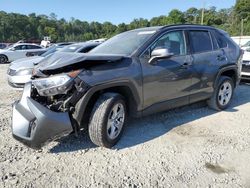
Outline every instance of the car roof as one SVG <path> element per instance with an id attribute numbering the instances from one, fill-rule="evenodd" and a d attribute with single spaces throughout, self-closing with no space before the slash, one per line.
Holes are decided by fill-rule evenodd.
<path id="1" fill-rule="evenodd" d="M 172 28 L 172 27 L 181 28 L 185 27 L 186 28 L 193 28 L 208 29 L 215 29 L 215 27 L 205 25 L 193 24 L 174 24 L 172 25 L 167 25 L 161 28 L 161 29 Z"/>
<path id="2" fill-rule="evenodd" d="M 42 47 L 40 45 L 32 43 L 17 43 L 15 44 L 14 45 L 14 46 L 23 45 L 28 45 L 38 46 Z"/>
<path id="3" fill-rule="evenodd" d="M 189 28 L 193 28 L 208 29 L 215 29 L 214 27 L 210 26 L 195 24 L 173 24 L 171 25 L 159 26 L 147 27 L 131 30 L 132 31 L 158 31 L 165 30 L 171 28 L 184 28 L 182 27 Z"/>

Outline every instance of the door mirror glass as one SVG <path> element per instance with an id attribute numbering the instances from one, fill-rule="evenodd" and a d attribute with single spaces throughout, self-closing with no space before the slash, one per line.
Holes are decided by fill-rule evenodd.
<path id="1" fill-rule="evenodd" d="M 170 53 L 168 49 L 162 48 L 158 49 L 154 49 L 151 54 L 151 57 L 149 61 L 150 64 L 153 64 L 156 60 L 170 57 L 174 55 L 174 53 Z"/>

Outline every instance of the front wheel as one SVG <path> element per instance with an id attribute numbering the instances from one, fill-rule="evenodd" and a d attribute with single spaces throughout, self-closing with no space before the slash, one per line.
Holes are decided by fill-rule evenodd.
<path id="1" fill-rule="evenodd" d="M 226 109 L 230 104 L 233 96 L 234 88 L 234 84 L 232 78 L 225 76 L 221 76 L 217 85 L 214 91 L 213 95 L 208 101 L 208 105 L 209 107 L 218 111 Z"/>
<path id="2" fill-rule="evenodd" d="M 8 58 L 4 55 L 0 55 L 0 64 L 4 64 L 8 62 Z"/>
<path id="3" fill-rule="evenodd" d="M 100 97 L 95 104 L 93 110 L 91 114 L 89 126 L 89 134 L 91 141 L 95 144 L 99 146 L 110 148 L 116 144 L 119 140 L 122 134 L 123 130 L 127 117 L 126 104 L 124 98 L 120 95 L 116 93 L 104 93 L 104 94 L 100 96 Z"/>

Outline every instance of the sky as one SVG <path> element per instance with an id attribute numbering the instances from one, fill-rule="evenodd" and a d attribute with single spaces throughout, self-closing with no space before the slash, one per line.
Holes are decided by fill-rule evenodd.
<path id="1" fill-rule="evenodd" d="M 89 22 L 96 21 L 103 23 L 103 22 L 108 21 L 117 24 L 124 22 L 125 23 L 129 23 L 135 18 L 143 18 L 150 19 L 155 16 L 166 15 L 173 9 L 178 9 L 184 11 L 191 7 L 202 8 L 204 4 L 207 9 L 212 6 L 216 6 L 218 9 L 225 8 L 230 8 L 235 4 L 236 0 L 87 0 L 20 0 L 0 0 L 0 10 L 10 13 L 11 12 L 26 14 L 32 13 L 49 15 L 52 12 L 56 14 L 58 19 L 63 18 L 67 20 L 73 17 L 80 20 Z"/>

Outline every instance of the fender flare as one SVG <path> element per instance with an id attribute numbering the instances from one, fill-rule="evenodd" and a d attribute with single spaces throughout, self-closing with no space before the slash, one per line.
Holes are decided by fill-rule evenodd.
<path id="1" fill-rule="evenodd" d="M 235 65 L 229 65 L 231 66 L 227 66 L 220 69 L 216 76 L 213 86 L 213 88 L 215 88 L 219 81 L 220 76 L 225 72 L 231 70 L 233 70 L 235 72 L 236 76 L 235 84 L 236 83 L 237 83 L 239 79 L 238 76 L 238 67 Z"/>
<path id="2" fill-rule="evenodd" d="M 104 90 L 111 89 L 117 87 L 128 87 L 130 90 L 132 94 L 136 104 L 135 103 L 134 107 L 138 108 L 138 105 L 143 101 L 140 101 L 140 97 L 138 92 L 137 91 L 135 86 L 128 80 L 118 80 L 120 81 L 116 81 L 97 85 L 89 89 L 78 101 L 75 106 L 75 110 L 73 114 L 72 115 L 74 119 L 75 119 L 79 126 L 81 126 L 82 121 L 84 117 L 84 114 L 86 110 L 88 103 L 89 105 L 90 100 L 95 93 Z"/>

